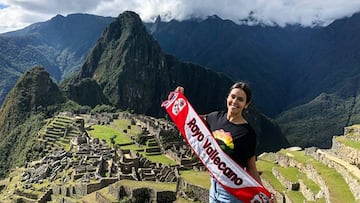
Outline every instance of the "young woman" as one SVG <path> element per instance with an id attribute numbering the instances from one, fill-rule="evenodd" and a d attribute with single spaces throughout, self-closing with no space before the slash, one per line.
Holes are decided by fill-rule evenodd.
<path id="1" fill-rule="evenodd" d="M 245 119 L 242 114 L 245 109 L 249 106 L 251 99 L 251 91 L 248 85 L 243 82 L 236 82 L 230 89 L 226 99 L 227 111 L 218 111 L 207 114 L 204 117 L 213 135 L 222 149 L 226 153 L 235 161 L 248 172 L 261 184 L 262 184 L 259 174 L 256 167 L 256 159 L 255 155 L 257 139 L 255 132 L 253 129 Z M 209 195 L 209 203 L 237 203 L 242 202 L 229 193 L 211 176 L 211 185 Z M 185 92 L 183 87 L 177 87 L 175 91 Z"/>

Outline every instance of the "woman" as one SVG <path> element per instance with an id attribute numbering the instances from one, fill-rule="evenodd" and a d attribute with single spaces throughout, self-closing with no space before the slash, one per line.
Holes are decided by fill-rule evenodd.
<path id="1" fill-rule="evenodd" d="M 262 184 L 259 174 L 256 167 L 256 159 L 255 155 L 256 147 L 256 135 L 254 130 L 245 119 L 242 114 L 245 109 L 249 106 L 251 99 L 251 91 L 248 85 L 243 82 L 237 82 L 230 88 L 229 93 L 226 99 L 227 111 L 218 111 L 207 114 L 204 117 L 213 135 L 222 149 L 226 153 L 243 168 L 255 179 L 261 184 Z M 237 203 L 242 202 L 228 192 L 211 176 L 211 185 L 209 195 L 209 203 Z M 184 87 L 177 87 L 175 91 L 178 91 L 184 93 Z"/>

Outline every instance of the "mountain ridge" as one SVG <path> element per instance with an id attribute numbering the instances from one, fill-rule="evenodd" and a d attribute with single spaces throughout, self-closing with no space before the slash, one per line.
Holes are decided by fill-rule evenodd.
<path id="1" fill-rule="evenodd" d="M 357 27 L 352 25 L 357 22 L 359 13 L 350 17 L 338 20 L 326 27 L 305 28 L 298 26 L 287 26 L 283 28 L 259 26 L 240 26 L 228 20 L 223 20 L 217 17 L 210 18 L 202 21 L 172 22 L 155 21 L 152 33 L 156 38 L 155 29 L 161 30 L 164 35 L 157 40 L 165 53 L 172 54 L 161 41 L 163 40 L 170 45 L 180 50 L 179 54 L 174 54 L 177 58 L 197 64 L 219 71 L 227 64 L 228 72 L 223 73 L 230 76 L 233 80 L 246 80 L 254 90 L 254 101 L 259 110 L 273 118 L 282 112 L 296 106 L 308 103 L 322 93 L 330 93 L 343 88 L 344 84 L 340 78 L 346 78 L 357 74 L 357 68 L 360 63 L 356 56 L 357 48 L 352 48 L 357 39 L 356 34 Z M 38 53 L 46 65 L 47 69 L 51 69 L 57 74 L 62 70 L 52 65 L 55 60 L 49 56 L 41 56 L 41 54 L 48 53 L 45 49 L 30 50 L 23 54 Z M 86 58 L 73 62 L 72 53 L 63 52 L 62 58 L 69 58 L 69 62 L 60 65 L 69 73 L 81 66 L 80 61 Z M 7 63 L 4 73 L 18 71 L 10 78 L 16 78 L 21 74 L 22 70 L 12 63 Z M 5 83 L 3 94 L 10 90 L 11 85 Z M 169 28 L 171 23 L 179 27 L 179 32 Z M 187 54 L 198 59 L 181 57 L 182 54 Z M 179 40 L 169 38 L 175 34 L 180 36 Z M 166 34 L 166 29 L 174 31 L 171 36 Z M 214 22 L 215 26 L 213 30 L 207 28 Z M 57 21 L 64 20 L 62 16 L 56 16 Z M 337 131 L 341 131 L 342 125 L 337 125 Z M 238 39 L 232 38 L 237 32 Z M 333 134 L 327 134 L 328 140 Z M 148 30 L 150 30 L 151 25 L 147 24 Z M 222 40 L 228 44 L 220 44 Z M 71 70 L 64 68 L 72 66 Z M 98 100 L 103 97 L 100 93 Z M 196 25 L 203 23 L 202 27 Z M 356 118 L 351 120 L 357 122 Z"/>

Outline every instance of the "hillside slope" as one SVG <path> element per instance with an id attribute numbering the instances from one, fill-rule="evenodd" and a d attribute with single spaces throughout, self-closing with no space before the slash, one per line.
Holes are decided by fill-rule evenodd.
<path id="1" fill-rule="evenodd" d="M 38 67 L 34 67 L 26 72 L 17 82 L 6 98 L 6 99 L 0 110 L 0 159 L 2 160 L 0 164 L 0 177 L 4 177 L 8 173 L 10 168 L 23 164 L 37 153 L 30 151 L 34 141 L 34 136 L 43 124 L 44 119 L 48 116 L 53 114 L 56 110 L 58 105 L 65 102 L 66 100 L 55 83 L 51 79 L 49 73 L 46 72 L 44 68 Z"/>

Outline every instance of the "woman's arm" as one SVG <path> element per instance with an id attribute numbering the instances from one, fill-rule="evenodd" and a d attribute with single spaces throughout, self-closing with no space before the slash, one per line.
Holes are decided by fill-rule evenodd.
<path id="1" fill-rule="evenodd" d="M 259 174 L 256 167 L 256 160 L 255 156 L 250 157 L 247 161 L 247 165 L 246 169 L 255 180 L 257 180 L 262 186 L 262 182 Z"/>

